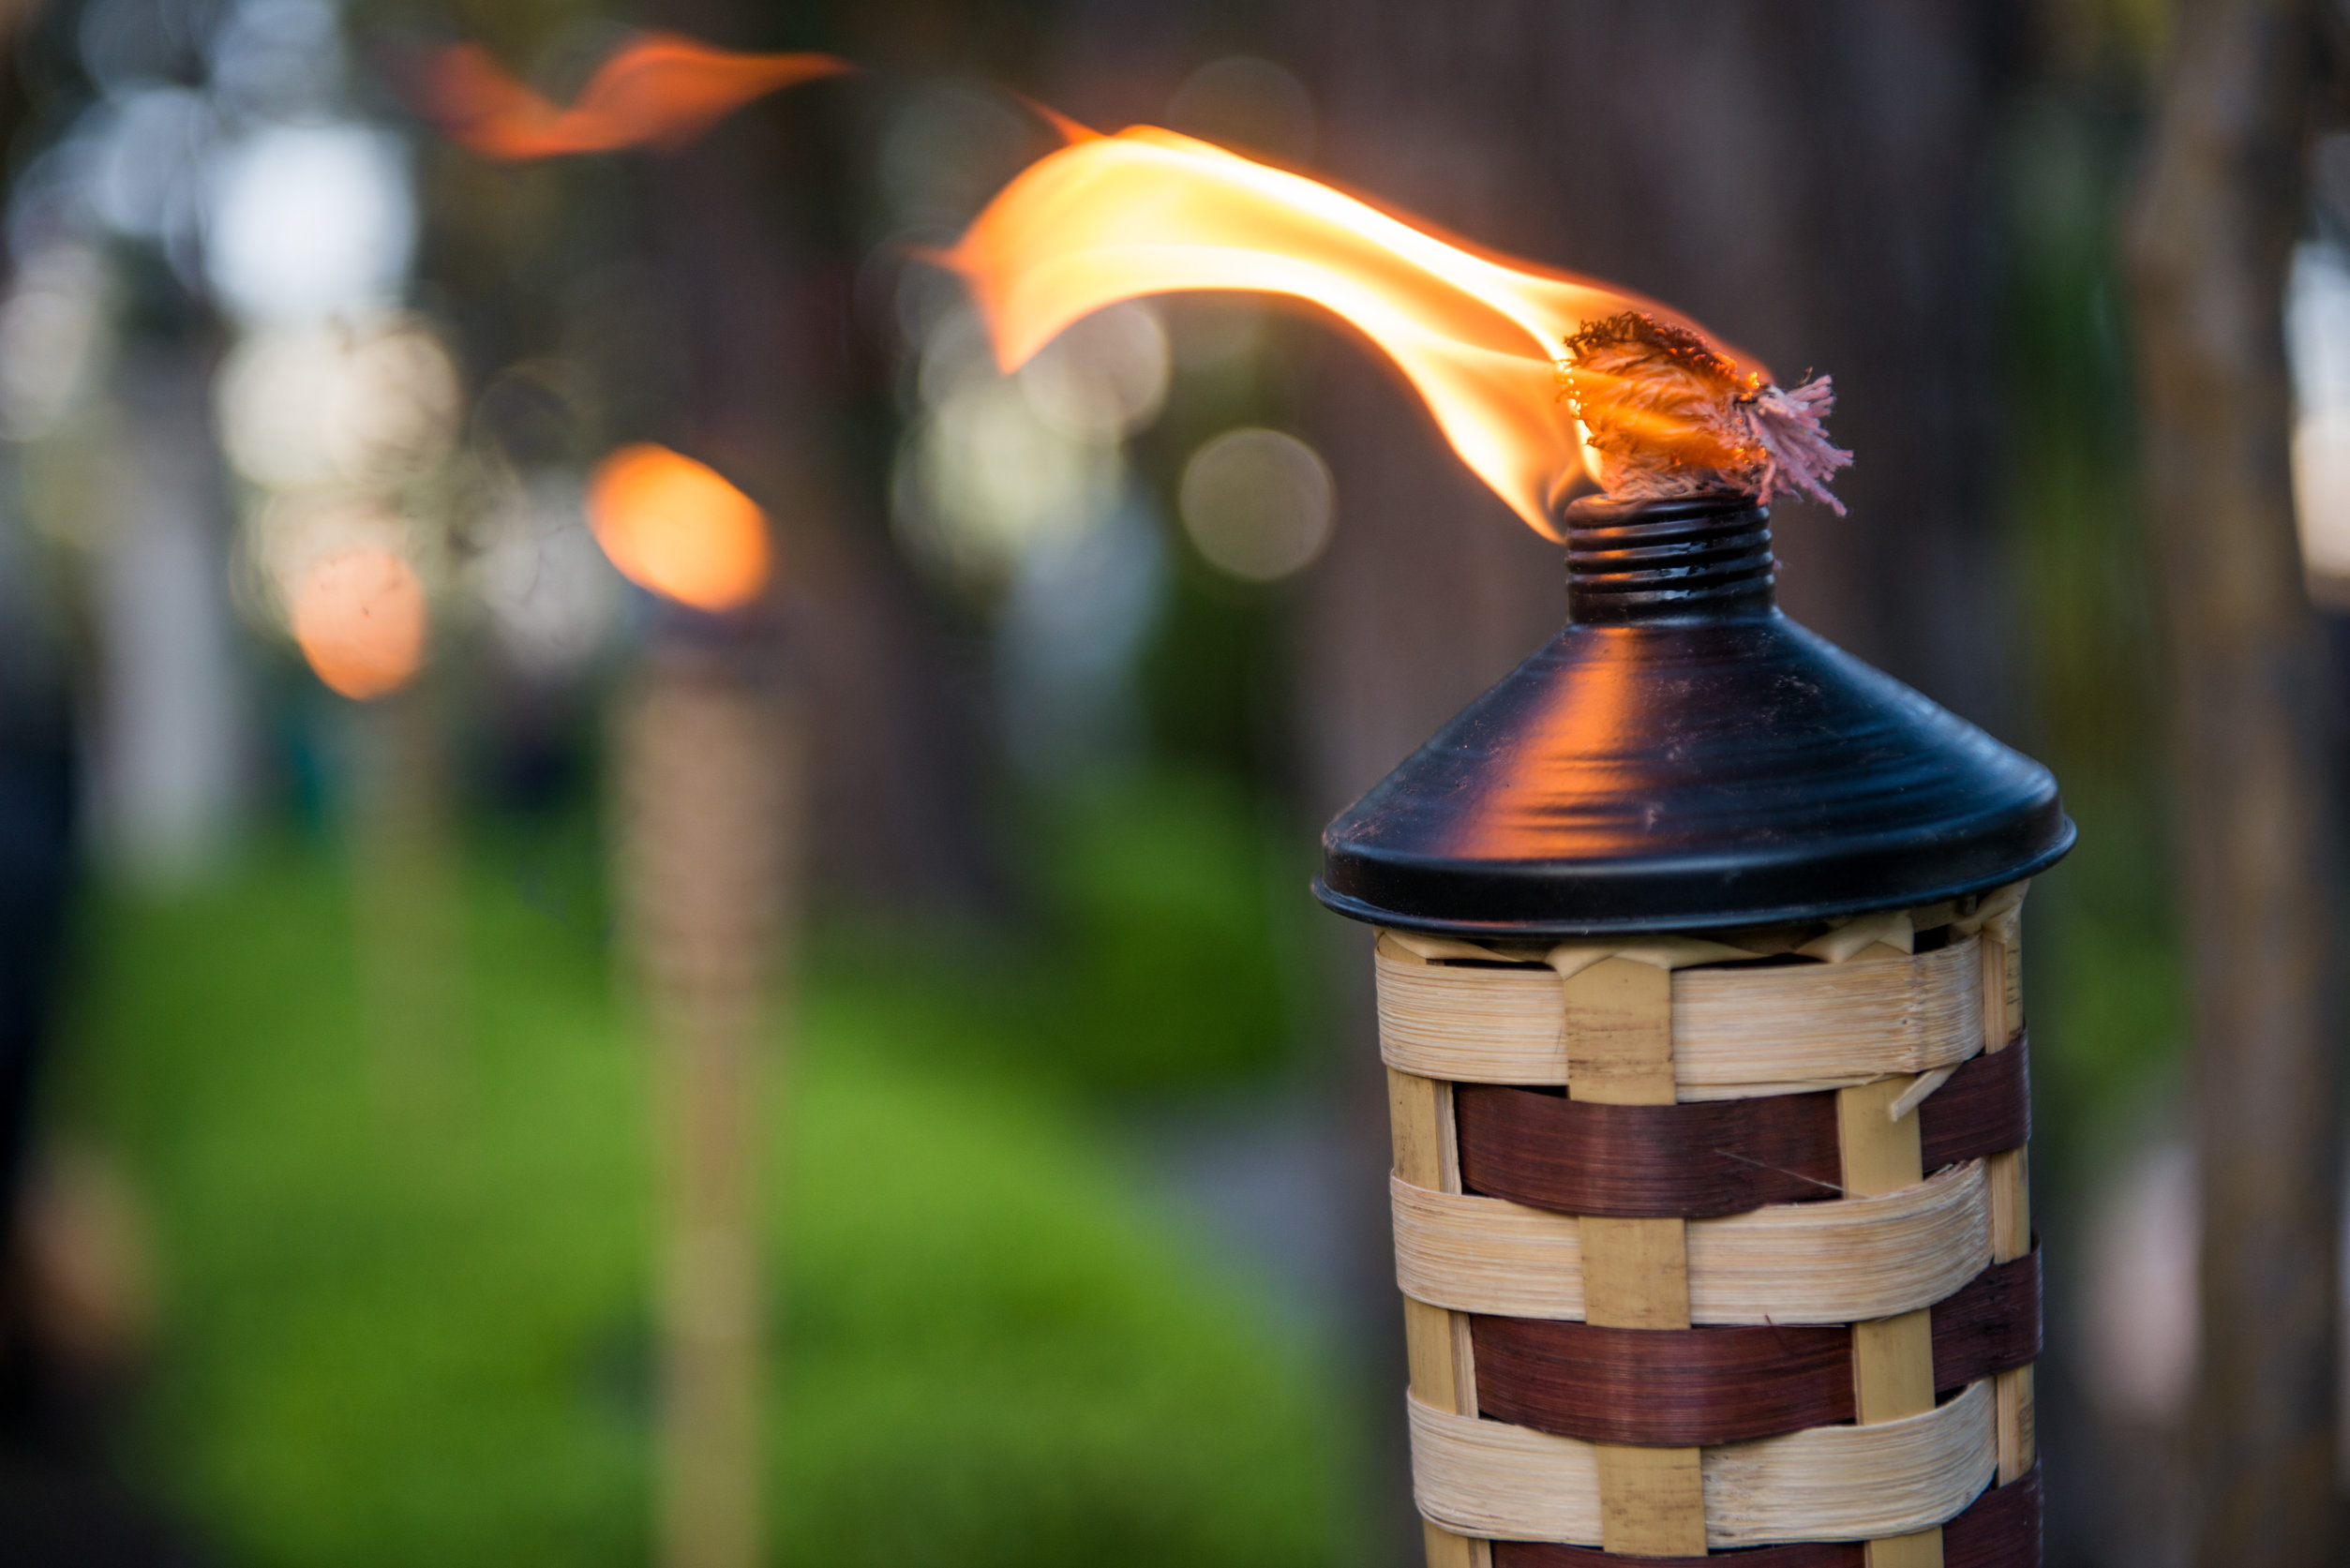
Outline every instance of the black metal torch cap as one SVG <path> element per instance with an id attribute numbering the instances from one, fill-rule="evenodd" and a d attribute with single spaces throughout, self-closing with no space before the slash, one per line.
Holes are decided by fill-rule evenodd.
<path id="1" fill-rule="evenodd" d="M 1567 507 L 1569 624 L 1329 825 L 1316 894 L 1336 912 L 1387 926 L 1465 934 L 1572 935 L 1782 923 L 1941 902 L 2031 875 L 2061 858 L 2076 837 L 2048 769 L 1785 617 L 1776 606 L 1766 510 L 1741 495 L 1625 503 L 1586 499 Z"/>

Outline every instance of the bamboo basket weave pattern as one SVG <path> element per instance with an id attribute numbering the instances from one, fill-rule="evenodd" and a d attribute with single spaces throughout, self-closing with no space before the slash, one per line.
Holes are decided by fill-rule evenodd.
<path id="1" fill-rule="evenodd" d="M 2040 1492 L 2031 1412 L 2042 1290 L 2028 1215 L 2027 1046 L 2020 998 L 2019 885 L 1980 898 L 1810 928 L 1520 948 L 1381 931 L 1374 957 L 1397 1157 L 1392 1185 L 1399 1285 L 1405 1296 L 1415 1498 L 1426 1523 L 1430 1568 L 1540 1568 L 1699 1561 L 1730 1549 L 1743 1568 L 2013 1568 L 2040 1562 Z"/>

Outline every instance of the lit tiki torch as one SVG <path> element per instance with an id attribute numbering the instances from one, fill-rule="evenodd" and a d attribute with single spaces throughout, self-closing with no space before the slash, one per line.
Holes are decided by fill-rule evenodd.
<path id="1" fill-rule="evenodd" d="M 303 553 L 281 542 L 277 564 L 294 639 L 320 682 L 359 708 L 352 716 L 353 901 L 365 1028 L 378 1089 L 392 1114 L 429 1123 L 451 1111 L 463 1072 L 452 926 L 456 914 L 440 748 L 427 694 L 414 689 L 430 640 L 428 595 L 406 550 L 405 525 L 387 510 L 360 498 L 330 509 Z"/>
<path id="2" fill-rule="evenodd" d="M 1329 827 L 1320 896 L 1371 925 L 1395 1147 L 1393 1223 L 1407 1322 L 1414 1483 L 1432 1566 L 1550 1568 L 1628 1560 L 1678 1562 L 1733 1548 L 1757 1568 L 2025 1564 L 2040 1560 L 2030 1367 L 2039 1348 L 2039 1268 L 2028 1228 L 2017 911 L 2026 881 L 2073 840 L 2047 771 L 1782 617 L 1765 503 L 1789 490 L 1817 495 L 1848 457 L 1826 441 L 1827 381 L 1789 389 L 1667 310 L 1594 283 L 1469 252 L 1321 185 L 1151 128 L 1075 140 L 1014 180 L 945 259 L 969 280 L 1010 367 L 1090 309 L 1177 288 L 1267 290 L 1324 306 L 1359 328 L 1408 375 L 1459 455 L 1532 526 L 1568 547 L 1567 626 Z M 1588 471 L 1606 494 L 1563 504 Z"/>
<path id="3" fill-rule="evenodd" d="M 618 451 L 593 473 L 588 501 L 595 537 L 623 575 L 662 597 L 662 616 L 636 690 L 625 701 L 616 741 L 615 797 L 622 920 L 651 1027 L 657 1185 L 658 1560 L 673 1568 L 748 1568 L 761 1559 L 763 1339 L 757 1192 L 763 1154 L 759 1060 L 771 972 L 788 889 L 799 769 L 779 694 L 759 684 L 751 612 L 771 573 L 767 522 L 758 508 L 710 468 L 656 445 Z"/>
<path id="4" fill-rule="evenodd" d="M 762 1152 L 758 1061 L 772 965 L 793 889 L 801 771 L 788 694 L 760 680 L 760 635 L 752 617 L 771 568 L 767 519 L 752 501 L 709 467 L 656 445 L 636 445 L 611 455 L 591 479 L 588 508 L 597 540 L 620 571 L 663 601 L 650 652 L 619 725 L 615 775 L 621 904 L 653 1042 L 654 1148 L 659 1187 L 656 1248 L 658 1362 L 657 1560 L 667 1568 L 752 1568 L 764 1558 L 764 1345 L 757 1198 Z M 851 69 L 829 54 L 740 54 L 668 34 L 642 34 L 607 57 L 569 107 L 558 108 L 507 73 L 480 47 L 457 45 L 435 53 L 414 86 L 418 108 L 454 140 L 488 159 L 516 162 L 636 148 L 678 151 L 737 108 L 770 93 Z"/>

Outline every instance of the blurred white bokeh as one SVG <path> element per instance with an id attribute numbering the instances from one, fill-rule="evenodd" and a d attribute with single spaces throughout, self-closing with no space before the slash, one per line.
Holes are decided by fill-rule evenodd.
<path id="1" fill-rule="evenodd" d="M 1170 353 L 1167 335 L 1155 309 L 1146 304 L 1128 303 L 1108 306 L 1078 321 L 1036 354 L 1018 373 L 1021 388 L 1040 418 L 1065 434 L 1094 441 L 1112 441 L 1148 427 L 1163 409 L 1169 385 Z"/>
<path id="2" fill-rule="evenodd" d="M 1250 582 L 1270 582 L 1293 575 L 1312 562 L 1327 545 L 1335 519 L 1335 485 L 1326 464 L 1311 447 L 1294 437 L 1269 429 L 1246 427 L 1225 432 L 1204 444 L 1187 463 L 1178 495 L 1185 532 L 1206 560 L 1230 575 Z"/>
<path id="3" fill-rule="evenodd" d="M 54 433 L 70 410 L 92 396 L 100 381 L 112 336 L 112 276 L 97 246 L 66 240 L 38 246 L 24 258 L 0 306 L 0 436 L 12 441 L 35 441 Z"/>
<path id="4" fill-rule="evenodd" d="M 622 580 L 588 529 L 580 482 L 573 474 L 551 470 L 516 485 L 485 517 L 466 576 L 484 608 L 499 646 L 522 674 L 555 681 L 576 675 L 591 663 L 619 626 Z"/>
<path id="5" fill-rule="evenodd" d="M 1154 312 L 1139 305 L 1104 311 L 1070 329 L 1014 378 L 1002 376 L 979 320 L 966 308 L 942 313 L 931 321 L 916 358 L 914 428 L 901 449 L 893 491 L 893 513 L 901 540 L 932 570 L 969 587 L 993 588 L 1009 581 L 1030 550 L 1061 545 L 1103 525 L 1130 485 L 1122 439 L 1156 417 L 1165 399 L 1169 365 L 1166 337 Z"/>
<path id="6" fill-rule="evenodd" d="M 154 241 L 187 231 L 196 221 L 203 165 L 213 150 L 217 128 L 215 110 L 205 94 L 187 87 L 151 85 L 128 90 L 97 105 L 86 133 L 94 136 L 97 149 L 89 196 L 100 218 L 118 233 Z"/>
<path id="7" fill-rule="evenodd" d="M 2305 566 L 2316 595 L 2332 600 L 2350 600 L 2350 256 L 2331 241 L 2312 241 L 2297 248 L 2287 291 L 2286 324 L 2297 401 L 2293 460 L 2296 504 Z"/>
<path id="8" fill-rule="evenodd" d="M 462 396 L 451 355 L 429 325 L 413 318 L 393 318 L 360 325 L 340 322 L 262 330 L 247 336 L 224 364 L 215 396 L 224 448 L 236 470 L 256 484 L 279 490 L 326 485 L 373 488 L 395 485 L 438 461 L 453 443 Z"/>
<path id="9" fill-rule="evenodd" d="M 416 552 L 412 521 L 384 499 L 359 491 L 310 489 L 272 497 L 252 517 L 242 541 L 247 553 L 248 592 L 259 592 L 262 610 L 271 621 L 283 626 L 289 618 L 294 589 L 321 560 L 357 551 L 381 552 L 407 558 Z"/>
<path id="10" fill-rule="evenodd" d="M 2116 1172 L 2094 1211 L 2088 1251 L 2082 1344 L 2084 1382 L 2094 1404 L 2110 1415 L 2152 1426 L 2171 1426 L 2184 1417 L 2197 1365 L 2199 1217 L 2196 1161 L 2185 1143 L 2166 1142 L 2140 1151 Z"/>
<path id="11" fill-rule="evenodd" d="M 206 237 L 206 272 L 221 302 L 249 325 L 292 325 L 392 307 L 404 291 L 415 238 L 416 218 L 406 145 L 388 132 L 349 121 L 339 124 L 262 126 L 223 149 L 213 164 Z"/>

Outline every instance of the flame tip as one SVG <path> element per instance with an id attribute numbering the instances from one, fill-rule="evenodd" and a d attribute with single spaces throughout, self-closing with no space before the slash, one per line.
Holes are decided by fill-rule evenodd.
<path id="1" fill-rule="evenodd" d="M 1050 126 L 1063 140 L 1065 146 L 1076 145 L 1085 142 L 1104 139 L 1101 133 L 1029 95 L 1015 89 L 1007 89 L 1011 97 Z"/>
<path id="2" fill-rule="evenodd" d="M 490 51 L 474 41 L 442 46 L 419 68 L 409 97 L 419 113 L 458 144 L 495 161 L 516 162 L 642 146 L 671 152 L 690 142 L 727 114 L 760 97 L 799 84 L 854 72 L 858 67 L 838 56 L 817 52 L 742 53 L 716 49 L 681 34 L 651 30 L 636 34 L 601 63 L 570 106 L 559 109 L 504 67 Z"/>

